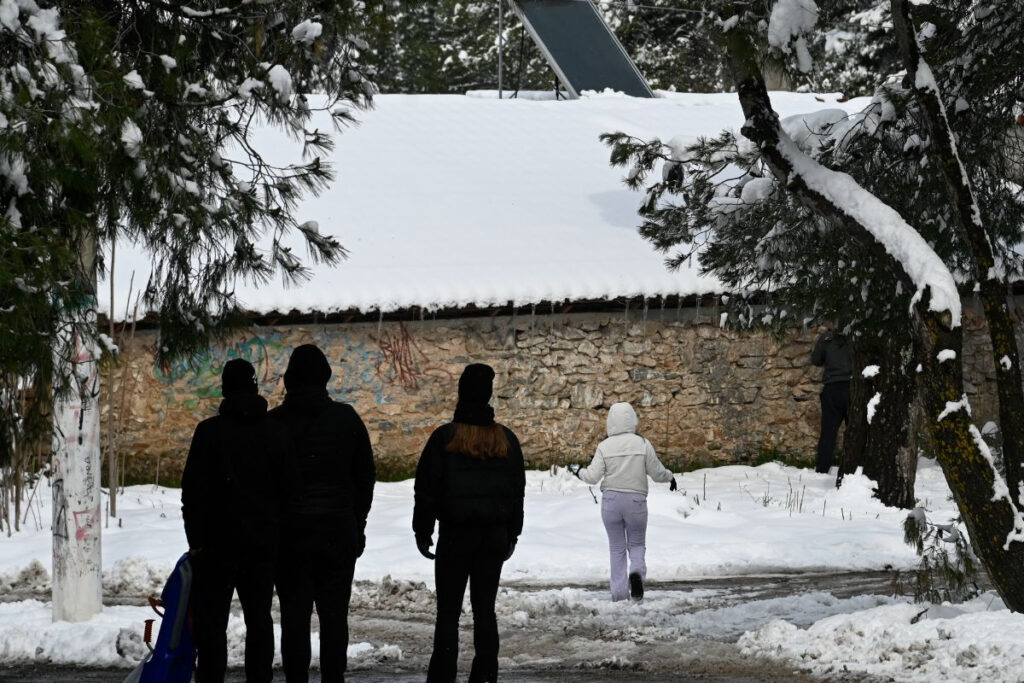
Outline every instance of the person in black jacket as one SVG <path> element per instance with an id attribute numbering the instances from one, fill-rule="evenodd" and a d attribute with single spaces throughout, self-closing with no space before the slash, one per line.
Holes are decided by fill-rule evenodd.
<path id="1" fill-rule="evenodd" d="M 198 655 L 197 680 L 201 683 L 222 683 L 226 668 L 226 633 L 232 595 L 237 590 L 246 625 L 245 672 L 248 683 L 266 683 L 273 679 L 274 642 L 271 610 L 276 560 L 280 533 L 281 499 L 278 486 L 287 443 L 279 426 L 267 419 L 267 401 L 258 394 L 255 369 L 246 360 L 234 359 L 225 364 L 222 374 L 222 400 L 218 415 L 202 421 L 194 432 L 182 479 L 182 514 L 195 575 L 191 600 Z"/>
<path id="2" fill-rule="evenodd" d="M 834 454 L 839 427 L 847 418 L 850 384 L 853 365 L 853 353 L 849 338 L 845 332 L 848 323 L 845 319 L 839 321 L 839 331 L 829 330 L 819 336 L 812 353 L 811 359 L 813 364 L 824 368 L 822 380 L 823 386 L 820 398 L 821 406 L 821 428 L 817 448 L 816 471 L 820 473 L 828 473 L 833 463 Z"/>
<path id="3" fill-rule="evenodd" d="M 437 612 L 433 649 L 427 677 L 428 683 L 450 683 L 457 677 L 458 621 L 468 580 L 474 621 L 474 653 L 469 682 L 497 681 L 499 644 L 495 603 L 502 565 L 513 553 L 522 528 L 525 478 L 523 457 L 518 439 L 512 431 L 494 421 L 494 411 L 488 404 L 492 391 L 494 369 L 480 363 L 467 365 L 458 383 L 458 400 L 453 421 L 434 430 L 421 455 L 416 471 L 413 528 L 418 549 L 429 560 L 436 556 L 430 550 L 435 521 L 440 522 L 435 566 Z"/>
<path id="4" fill-rule="evenodd" d="M 281 609 L 281 645 L 283 669 L 288 683 L 307 683 L 311 658 L 310 631 L 312 608 L 316 607 L 320 625 L 320 666 L 322 683 L 342 683 L 347 665 L 348 611 L 355 565 L 365 546 L 365 527 L 373 496 L 375 468 L 368 430 L 352 406 L 330 399 L 326 386 L 332 372 L 326 357 L 316 345 L 306 344 L 294 349 L 284 376 L 286 394 L 283 403 L 270 412 L 271 417 L 284 424 L 292 447 L 288 464 L 289 480 L 277 590 Z"/>

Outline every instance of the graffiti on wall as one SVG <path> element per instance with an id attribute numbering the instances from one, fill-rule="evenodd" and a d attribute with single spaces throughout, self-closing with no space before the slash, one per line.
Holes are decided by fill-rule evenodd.
<path id="1" fill-rule="evenodd" d="M 421 381 L 429 377 L 437 377 L 451 380 L 453 377 L 450 371 L 432 363 L 412 337 L 403 323 L 399 322 L 397 332 L 383 331 L 379 338 L 372 337 L 380 349 L 380 358 L 375 367 L 376 376 L 382 383 L 389 384 L 397 383 L 408 392 L 415 392 L 419 390 Z"/>
<path id="2" fill-rule="evenodd" d="M 181 359 L 170 365 L 166 371 L 154 365 L 154 376 L 168 386 L 182 382 L 200 398 L 212 398 L 220 395 L 220 373 L 225 363 L 233 359 L 240 358 L 248 361 L 254 365 L 261 384 L 267 386 L 278 379 L 272 375 L 276 366 L 271 358 L 282 353 L 290 353 L 291 347 L 282 343 L 280 334 L 274 333 L 265 337 L 253 336 L 224 347 L 211 346 L 188 359 Z"/>
<path id="3" fill-rule="evenodd" d="M 355 404 L 369 395 L 376 404 L 389 403 L 391 390 L 397 385 L 408 391 L 417 391 L 422 379 L 430 375 L 451 377 L 449 372 L 430 363 L 401 324 L 396 334 L 386 333 L 379 338 L 340 334 L 336 331 L 319 330 L 310 341 L 323 349 L 331 365 L 333 376 L 327 388 L 333 398 Z M 226 346 L 211 346 L 190 359 L 180 360 L 165 370 L 154 366 L 154 377 L 164 385 L 167 402 L 172 403 L 184 393 L 187 397 L 184 402 L 193 409 L 201 399 L 215 399 L 220 397 L 220 373 L 225 363 L 235 358 L 247 359 L 256 368 L 262 394 L 272 393 L 280 382 L 295 344 L 292 339 L 286 340 L 281 333 L 275 332 L 260 336 L 255 335 Z"/>
<path id="4" fill-rule="evenodd" d="M 325 348 L 332 367 L 333 377 L 328 390 L 333 398 L 345 401 L 358 407 L 360 395 L 369 394 L 377 406 L 390 401 L 388 390 L 375 374 L 375 368 L 380 359 L 380 350 L 361 339 L 357 340 L 350 336 L 330 335 L 325 334 L 321 348 Z"/>

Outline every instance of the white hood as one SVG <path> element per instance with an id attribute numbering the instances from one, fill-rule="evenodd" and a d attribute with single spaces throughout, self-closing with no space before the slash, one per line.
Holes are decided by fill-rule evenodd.
<path id="1" fill-rule="evenodd" d="M 600 482 L 602 491 L 616 491 L 646 495 L 648 491 L 647 477 L 666 483 L 672 480 L 672 473 L 661 464 L 650 442 L 636 433 L 638 418 L 632 406 L 625 402 L 612 404 L 607 415 L 607 438 L 600 443 L 589 466 L 578 470 L 577 476 L 589 485 Z"/>
<path id="2" fill-rule="evenodd" d="M 609 410 L 607 417 L 607 433 L 609 437 L 617 434 L 628 433 L 635 433 L 638 425 L 638 418 L 632 406 L 627 402 L 620 402 L 612 405 Z"/>

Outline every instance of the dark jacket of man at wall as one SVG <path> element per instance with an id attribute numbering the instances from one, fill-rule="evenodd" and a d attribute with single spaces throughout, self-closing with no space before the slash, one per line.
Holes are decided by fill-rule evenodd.
<path id="1" fill-rule="evenodd" d="M 511 556 L 522 530 L 525 481 L 523 454 L 514 432 L 494 421 L 494 410 L 489 406 L 494 370 L 483 364 L 468 365 L 459 381 L 459 398 L 453 421 L 434 430 L 423 451 L 416 471 L 413 528 L 418 549 L 426 558 L 435 558 L 430 549 L 436 519 L 439 523 L 435 570 L 437 609 L 433 651 L 427 677 L 429 683 L 450 683 L 456 680 L 458 652 L 458 623 L 468 580 L 474 623 L 474 655 L 469 682 L 497 681 L 499 641 L 495 609 L 495 603 L 502 564 Z"/>
<path id="2" fill-rule="evenodd" d="M 817 448 L 816 471 L 820 473 L 827 473 L 832 465 L 839 427 L 846 420 L 849 401 L 849 391 L 853 362 L 853 354 L 849 339 L 844 332 L 847 325 L 845 319 L 839 322 L 839 331 L 829 331 L 819 336 L 811 355 L 811 360 L 813 364 L 824 368 L 822 380 L 823 384 L 821 395 L 821 429 Z"/>
<path id="3" fill-rule="evenodd" d="M 191 602 L 196 634 L 199 683 L 219 683 L 224 680 L 226 665 L 226 635 L 231 599 L 237 589 L 246 625 L 245 670 L 249 683 L 271 682 L 274 648 L 271 606 L 280 532 L 282 493 L 279 488 L 287 442 L 279 425 L 267 419 L 267 401 L 258 395 L 255 370 L 248 362 L 237 358 L 225 364 L 222 374 L 223 399 L 217 416 L 202 421 L 194 432 L 182 479 L 182 512 L 195 575 Z"/>
<path id="4" fill-rule="evenodd" d="M 332 371 L 321 349 L 307 344 L 294 349 L 284 376 L 286 395 L 282 404 L 271 411 L 270 416 L 285 426 L 291 444 L 287 499 L 277 586 L 281 609 L 283 669 L 288 683 L 307 683 L 311 658 L 310 639 L 311 612 L 315 604 L 320 626 L 320 670 L 323 683 L 343 682 L 347 665 L 348 611 L 355 565 L 365 546 L 365 525 L 372 501 L 376 470 L 366 425 L 350 405 L 330 399 L 326 386 Z"/>

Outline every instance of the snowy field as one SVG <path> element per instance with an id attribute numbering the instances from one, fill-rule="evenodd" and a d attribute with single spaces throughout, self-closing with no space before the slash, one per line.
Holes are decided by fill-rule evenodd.
<path id="1" fill-rule="evenodd" d="M 678 475 L 679 492 L 669 492 L 666 485 L 652 485 L 648 539 L 649 592 L 642 604 L 612 604 L 607 598 L 606 542 L 593 490 L 563 471 L 528 473 L 525 529 L 514 557 L 506 564 L 498 607 L 503 633 L 503 666 L 556 666 L 584 660 L 598 640 L 609 662 L 635 662 L 652 669 L 669 660 L 682 667 L 686 658 L 649 657 L 695 638 L 736 643 L 743 653 L 826 675 L 849 672 L 901 680 L 1017 681 L 1024 652 L 1024 616 L 1010 614 L 992 592 L 964 605 L 931 607 L 884 595 L 840 595 L 838 590 L 813 590 L 791 595 L 770 591 L 775 576 L 806 572 L 831 573 L 915 567 L 917 558 L 902 539 L 903 511 L 885 507 L 870 497 L 871 481 L 852 476 L 836 491 L 833 477 L 777 464 L 756 467 L 730 466 Z M 353 612 L 420 620 L 422 647 L 429 649 L 429 624 L 433 608 L 432 565 L 417 554 L 411 533 L 412 481 L 378 484 L 367 530 L 367 548 L 357 567 Z M 150 609 L 120 603 L 85 624 L 51 624 L 49 606 L 38 598 L 0 602 L 0 663 L 42 662 L 89 666 L 132 666 L 145 651 L 138 638 Z M 110 520 L 103 541 L 104 585 L 107 602 L 132 602 L 157 591 L 176 558 L 186 549 L 178 490 L 136 485 L 119 496 L 120 524 Z M 50 570 L 50 492 L 44 480 L 35 491 L 21 532 L 0 541 L 0 595 L 17 598 L 45 596 Z M 395 631 L 354 625 L 350 655 L 355 669 L 417 660 L 414 648 Z M 940 471 L 933 461 L 921 460 L 916 494 L 934 522 L 946 522 L 955 512 Z M 231 617 L 229 661 L 240 666 L 244 627 L 239 617 Z M 746 577 L 742 585 L 763 587 L 744 596 L 722 585 L 724 577 Z M 564 634 L 547 648 L 537 642 L 537 630 Z M 516 649 L 516 634 L 533 645 Z"/>

